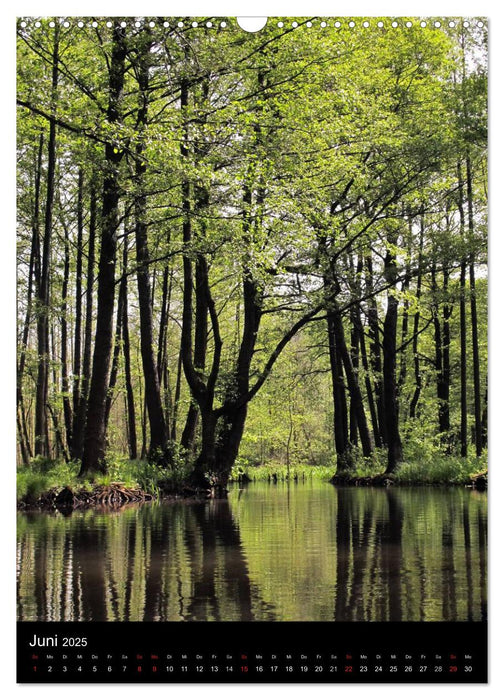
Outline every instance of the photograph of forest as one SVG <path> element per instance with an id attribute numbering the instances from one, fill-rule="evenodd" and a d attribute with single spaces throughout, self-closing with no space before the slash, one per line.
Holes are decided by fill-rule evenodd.
<path id="1" fill-rule="evenodd" d="M 487 26 L 480 18 L 273 18 L 257 33 L 244 32 L 233 17 L 18 18 L 17 25 L 17 388 L 18 620 L 486 620 L 487 401 Z"/>

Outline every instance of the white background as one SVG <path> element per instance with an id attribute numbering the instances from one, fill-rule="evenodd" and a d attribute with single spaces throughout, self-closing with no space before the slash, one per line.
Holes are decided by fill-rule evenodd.
<path id="1" fill-rule="evenodd" d="M 504 90 L 504 14 L 494 1 L 445 1 L 401 2 L 389 0 L 333 2 L 314 0 L 257 0 L 253 2 L 222 0 L 163 2 L 156 0 L 89 1 L 22 0 L 4 7 L 0 21 L 0 135 L 0 427 L 0 544 L 0 685 L 6 697 L 47 698 L 57 696 L 109 698 L 115 696 L 130 698 L 145 694 L 152 697 L 220 699 L 287 696 L 295 700 L 315 695 L 319 698 L 416 698 L 493 698 L 504 698 L 504 574 L 503 561 L 504 517 L 503 462 L 500 441 L 504 416 L 501 398 L 504 394 L 502 354 L 504 342 L 504 288 L 501 281 L 504 244 L 504 217 L 501 209 L 504 187 L 502 172 L 504 118 L 502 94 Z M 369 16 L 427 16 L 431 17 L 468 16 L 489 17 L 490 37 L 490 398 L 490 578 L 490 682 L 489 686 L 469 685 L 268 685 L 86 685 L 16 686 L 15 678 L 15 361 L 15 16 L 66 16 L 70 15 L 99 16 L 113 15 L 184 16 Z"/>

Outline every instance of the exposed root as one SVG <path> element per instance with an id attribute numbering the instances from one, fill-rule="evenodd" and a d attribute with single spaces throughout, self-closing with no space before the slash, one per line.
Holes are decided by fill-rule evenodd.
<path id="1" fill-rule="evenodd" d="M 395 482 L 392 474 L 381 474 L 373 476 L 353 476 L 349 474 L 340 474 L 342 475 L 335 474 L 330 481 L 333 485 L 348 486 L 373 486 L 386 487 L 394 485 Z"/>
<path id="2" fill-rule="evenodd" d="M 61 490 L 53 489 L 36 498 L 25 497 L 17 506 L 21 510 L 36 508 L 46 510 L 52 510 L 56 509 L 64 513 L 72 512 L 73 510 L 94 507 L 104 507 L 108 509 L 118 510 L 128 505 L 142 504 L 153 500 L 153 496 L 137 488 L 128 488 L 118 482 L 105 486 L 95 486 L 92 491 L 83 489 L 76 491 L 66 487 Z"/>
<path id="3" fill-rule="evenodd" d="M 118 511 L 126 507 L 144 504 L 157 499 L 164 501 L 189 503 L 203 502 L 209 499 L 226 497 L 227 489 L 214 485 L 206 488 L 196 486 L 190 482 L 183 484 L 166 480 L 158 483 L 159 492 L 156 497 L 138 488 L 128 488 L 118 481 L 107 486 L 95 486 L 92 491 L 82 489 L 76 490 L 66 487 L 62 489 L 54 488 L 37 497 L 26 496 L 17 503 L 18 510 L 31 510 L 58 511 L 66 515 L 72 513 L 74 510 L 92 508 Z"/>

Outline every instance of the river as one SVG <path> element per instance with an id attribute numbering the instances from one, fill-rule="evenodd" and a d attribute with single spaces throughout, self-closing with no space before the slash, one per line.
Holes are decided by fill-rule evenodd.
<path id="1" fill-rule="evenodd" d="M 119 512 L 77 511 L 70 515 L 39 513 L 18 513 L 17 575 L 19 620 L 75 621 L 88 620 L 129 621 L 253 620 L 260 621 L 455 621 L 486 620 L 487 560 L 487 494 L 457 487 L 336 488 L 327 483 L 317 482 L 281 484 L 256 483 L 231 489 L 228 499 L 191 504 L 173 503 L 129 507 Z"/>

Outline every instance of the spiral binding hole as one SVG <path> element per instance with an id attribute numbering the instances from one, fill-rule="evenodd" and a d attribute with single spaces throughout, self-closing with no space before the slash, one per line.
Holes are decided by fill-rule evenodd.
<path id="1" fill-rule="evenodd" d="M 440 30 L 444 25 L 452 29 L 459 25 L 466 29 L 475 25 L 480 29 L 485 28 L 485 22 L 480 19 L 465 19 L 458 22 L 452 19 L 441 20 L 437 19 L 428 21 L 418 18 L 414 20 L 400 20 L 392 19 L 385 21 L 371 18 L 370 20 L 365 19 L 359 24 L 364 28 L 376 28 L 383 29 L 389 27 L 395 29 L 401 27 L 411 28 L 416 25 L 422 28 L 433 27 Z M 209 29 L 216 28 L 224 29 L 229 26 L 227 21 L 223 20 L 217 22 L 190 20 L 185 22 L 181 20 L 171 22 L 167 20 L 156 22 L 152 20 L 145 20 L 132 19 L 128 21 L 121 21 L 119 26 L 125 29 L 129 26 L 139 29 L 143 26 L 154 28 L 159 25 L 165 28 L 178 27 L 179 29 L 205 27 Z M 109 19 L 102 18 L 101 22 L 94 20 L 90 21 L 76 20 L 76 18 L 64 18 L 57 20 L 38 20 L 28 18 L 19 21 L 19 27 L 23 29 L 33 26 L 38 29 L 45 25 L 51 28 L 55 28 L 58 22 L 63 28 L 69 28 L 75 25 L 81 29 L 87 26 L 96 29 L 102 24 L 108 28 L 113 28 L 114 22 Z M 314 22 L 312 20 L 304 21 L 300 24 L 297 20 L 290 20 L 288 24 L 283 20 L 276 21 L 275 26 L 280 29 L 287 27 L 294 29 L 305 27 L 309 29 L 319 28 L 324 29 L 332 27 L 339 29 L 344 26 L 340 20 L 331 21 L 327 18 Z M 351 29 L 357 27 L 357 22 L 353 19 L 346 22 L 346 26 Z"/>

